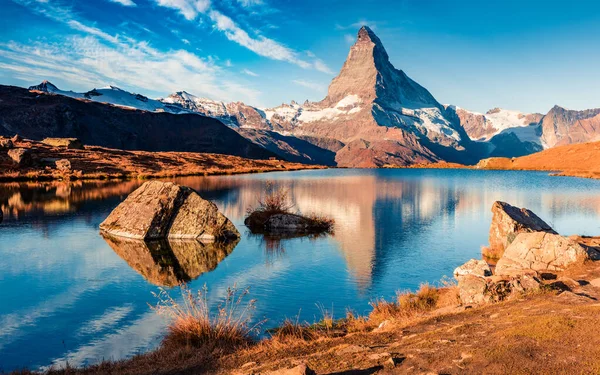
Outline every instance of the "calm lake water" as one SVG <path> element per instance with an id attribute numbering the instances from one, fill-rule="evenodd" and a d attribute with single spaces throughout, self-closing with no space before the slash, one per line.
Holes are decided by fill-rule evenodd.
<path id="1" fill-rule="evenodd" d="M 369 301 L 379 297 L 392 298 L 397 290 L 415 289 L 423 282 L 435 283 L 469 258 L 480 258 L 480 246 L 486 245 L 493 201 L 500 200 L 531 209 L 562 234 L 600 235 L 600 181 L 550 176 L 543 172 L 448 170 L 339 170 L 289 172 L 236 176 L 179 178 L 174 181 L 195 189 L 205 198 L 214 201 L 242 232 L 242 239 L 234 249 L 173 249 L 170 256 L 154 254 L 148 247 L 107 241 L 98 233 L 98 226 L 116 205 L 141 183 L 137 181 L 97 183 L 11 184 L 0 185 L 0 202 L 5 218 L 0 227 L 0 371 L 62 364 L 85 365 L 101 360 L 127 357 L 157 347 L 167 323 L 148 307 L 157 301 L 152 294 L 162 286 L 169 289 L 180 280 L 191 280 L 189 286 L 195 290 L 207 285 L 211 302 L 215 303 L 225 295 L 227 286 L 250 287 L 250 297 L 257 300 L 256 319 L 268 318 L 265 328 L 276 325 L 289 316 L 312 322 L 319 319 L 321 307 L 333 312 L 335 317 L 342 317 L 348 307 L 359 313 L 369 312 Z M 249 234 L 243 223 L 246 209 L 254 204 L 268 179 L 289 190 L 290 197 L 300 212 L 330 215 L 336 220 L 335 235 L 316 239 L 298 238 L 275 244 Z M 179 254 L 192 251 L 194 260 Z M 171 294 L 179 295 L 176 286 Z"/>

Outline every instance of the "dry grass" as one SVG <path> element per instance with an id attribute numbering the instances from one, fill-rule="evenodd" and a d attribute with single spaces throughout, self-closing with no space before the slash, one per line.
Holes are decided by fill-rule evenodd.
<path id="1" fill-rule="evenodd" d="M 321 169 L 325 167 L 274 160 L 257 160 L 228 155 L 206 153 L 126 151 L 95 146 L 87 146 L 82 150 L 76 150 L 49 146 L 42 143 L 30 140 L 23 140 L 15 144 L 16 147 L 29 149 L 32 155 L 33 163 L 27 167 L 17 167 L 6 154 L 0 156 L 0 181 L 42 181 L 65 180 L 91 180 L 167 178 L 187 176 L 229 175 L 245 173 L 257 173 L 273 171 L 287 171 L 305 169 Z M 73 169 L 69 171 L 59 171 L 53 163 L 43 161 L 52 159 L 66 159 L 70 161 Z"/>
<path id="2" fill-rule="evenodd" d="M 334 223 L 334 219 L 313 213 L 307 216 L 303 216 L 297 213 L 291 212 L 295 206 L 290 200 L 288 191 L 284 188 L 278 187 L 271 181 L 267 181 L 265 185 L 264 194 L 258 197 L 256 206 L 247 208 L 247 215 L 244 223 L 254 233 L 265 234 L 265 225 L 271 216 L 281 214 L 296 215 L 305 220 L 307 226 L 305 230 L 306 234 L 333 233 Z"/>
<path id="3" fill-rule="evenodd" d="M 369 322 L 376 325 L 386 320 L 391 320 L 407 322 L 418 316 L 422 315 L 438 307 L 438 303 L 441 295 L 440 290 L 426 283 L 421 285 L 420 289 L 416 293 L 406 292 L 398 292 L 396 301 L 391 302 L 380 299 L 370 302 L 373 309 L 367 318 Z"/>
<path id="4" fill-rule="evenodd" d="M 195 294 L 186 286 L 181 286 L 181 303 L 175 300 L 163 289 L 156 296 L 159 302 L 153 308 L 158 314 L 168 316 L 172 321 L 168 328 L 168 332 L 164 341 L 165 345 L 203 347 L 208 346 L 221 349 L 231 349 L 249 344 L 253 341 L 252 335 L 260 330 L 260 324 L 250 325 L 251 313 L 255 308 L 255 299 L 244 304 L 244 298 L 249 293 L 247 289 L 240 292 L 235 286 L 228 289 L 223 302 L 217 306 L 217 313 L 212 313 L 207 300 L 207 290 L 206 286 Z"/>

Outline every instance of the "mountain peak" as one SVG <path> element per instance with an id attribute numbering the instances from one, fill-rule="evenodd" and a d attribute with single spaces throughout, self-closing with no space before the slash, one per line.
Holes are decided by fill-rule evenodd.
<path id="1" fill-rule="evenodd" d="M 372 42 L 376 44 L 381 44 L 380 40 L 374 32 L 368 26 L 364 25 L 359 29 L 358 33 L 357 42 L 371 41 Z"/>
<path id="2" fill-rule="evenodd" d="M 40 84 L 28 87 L 29 90 L 35 90 L 45 92 L 53 92 L 58 90 L 58 88 L 53 84 L 47 80 L 43 80 Z"/>

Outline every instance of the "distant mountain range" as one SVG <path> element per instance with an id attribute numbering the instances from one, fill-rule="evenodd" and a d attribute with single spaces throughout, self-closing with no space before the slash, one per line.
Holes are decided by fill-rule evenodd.
<path id="1" fill-rule="evenodd" d="M 227 103 L 198 97 L 183 91 L 155 100 L 110 86 L 81 93 L 61 90 L 46 80 L 30 90 L 62 95 L 81 100 L 106 103 L 153 112 L 165 112 L 173 114 L 199 114 L 217 119 L 251 142 L 287 160 L 347 167 L 366 167 L 399 166 L 443 160 L 471 164 L 490 156 L 522 156 L 559 145 L 600 140 L 600 109 L 573 111 L 556 106 L 545 115 L 536 113 L 530 114 L 496 108 L 482 114 L 473 112 L 451 105 L 441 105 L 429 91 L 392 65 L 381 41 L 368 27 L 362 27 L 339 74 L 330 84 L 327 97 L 318 102 L 291 103 L 268 109 L 261 109 L 239 102 Z"/>
<path id="2" fill-rule="evenodd" d="M 127 109 L 122 107 L 78 100 L 60 95 L 39 95 L 33 91 L 11 86 L 0 86 L 0 135 L 7 136 L 18 134 L 29 139 L 38 140 L 48 137 L 77 137 L 86 144 L 125 150 L 166 151 L 183 151 L 226 154 L 255 159 L 267 159 L 276 155 L 271 152 L 249 141 L 216 119 L 196 114 L 185 114 L 179 115 Z"/>

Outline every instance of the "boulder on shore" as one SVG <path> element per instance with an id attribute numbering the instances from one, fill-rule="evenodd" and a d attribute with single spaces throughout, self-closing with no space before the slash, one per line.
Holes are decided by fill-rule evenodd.
<path id="1" fill-rule="evenodd" d="M 203 199 L 192 189 L 169 182 L 155 181 L 150 181 L 145 183 L 133 192 L 118 206 L 111 213 L 100 225 L 101 231 L 112 235 L 144 240 L 169 238 L 188 239 L 197 239 L 204 242 L 221 241 L 226 241 L 239 238 L 239 233 L 231 221 L 223 215 L 213 203 Z"/>
<path id="2" fill-rule="evenodd" d="M 77 138 L 46 138 L 41 142 L 47 145 L 54 147 L 64 147 L 68 149 L 84 149 L 83 143 Z"/>
<path id="3" fill-rule="evenodd" d="M 11 139 L 7 138 L 0 138 L 0 148 L 5 149 L 12 149 L 14 146 L 13 142 Z"/>
<path id="4" fill-rule="evenodd" d="M 8 156 L 12 159 L 14 163 L 21 167 L 29 165 L 31 162 L 31 154 L 29 150 L 24 148 L 13 148 L 15 149 L 10 149 L 8 152 Z"/>
<path id="5" fill-rule="evenodd" d="M 58 159 L 60 160 L 56 160 L 55 163 L 56 169 L 63 171 L 70 171 L 72 168 L 70 161 L 67 159 Z"/>
<path id="6" fill-rule="evenodd" d="M 486 261 L 482 260 L 471 259 L 461 266 L 457 267 L 454 271 L 454 275 L 457 279 L 463 276 L 471 275 L 481 277 L 491 276 L 492 274 L 491 270 L 489 266 Z"/>
<path id="7" fill-rule="evenodd" d="M 493 204 L 492 209 L 493 216 L 489 234 L 489 248 L 484 249 L 483 253 L 487 257 L 497 259 L 501 258 L 505 250 L 515 239 L 519 233 L 544 232 L 555 234 L 557 233 L 546 223 L 531 211 L 525 208 L 519 208 L 504 202 L 497 201 Z"/>
<path id="8" fill-rule="evenodd" d="M 563 271 L 569 266 L 575 264 L 580 264 L 590 259 L 600 259 L 600 255 L 596 249 L 582 245 L 573 239 L 553 233 L 543 232 L 535 232 L 531 233 L 520 233 L 505 250 L 503 255 L 496 265 L 495 274 L 500 275 L 513 273 L 526 269 L 531 269 L 537 271 Z"/>

